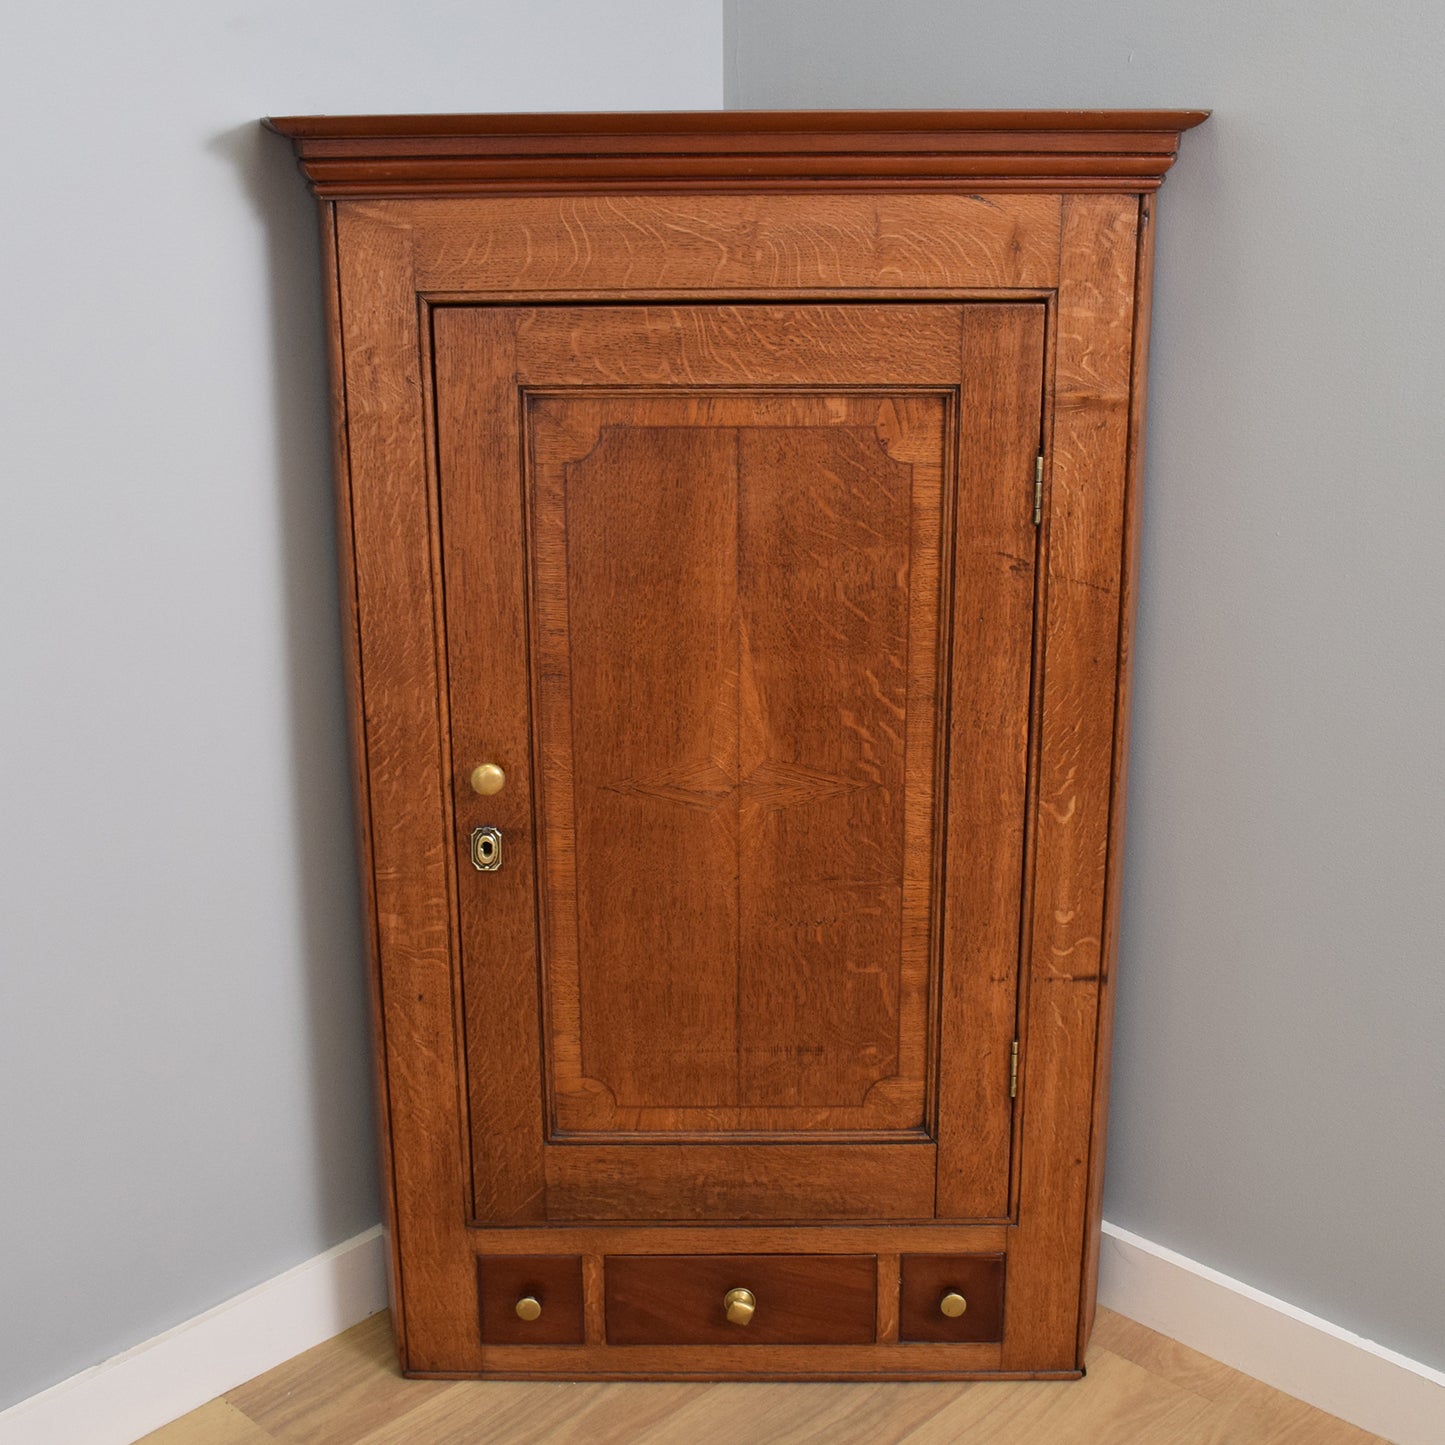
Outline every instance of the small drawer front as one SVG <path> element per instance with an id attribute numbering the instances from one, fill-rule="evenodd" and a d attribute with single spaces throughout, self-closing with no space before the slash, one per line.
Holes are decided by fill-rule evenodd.
<path id="1" fill-rule="evenodd" d="M 582 1263 L 580 1256 L 510 1256 L 482 1255 L 477 1260 L 480 1336 L 486 1344 L 581 1344 L 584 1339 Z"/>
<path id="2" fill-rule="evenodd" d="M 867 1255 L 723 1255 L 719 1256 L 608 1256 L 605 1261 L 606 1329 L 608 1344 L 863 1344 L 876 1338 L 876 1256 Z M 730 1293 L 734 1320 L 728 1317 Z"/>
<path id="3" fill-rule="evenodd" d="M 906 1255 L 901 1258 L 899 1339 L 911 1342 L 994 1342 L 1002 1339 L 1005 1260 L 1003 1255 Z"/>

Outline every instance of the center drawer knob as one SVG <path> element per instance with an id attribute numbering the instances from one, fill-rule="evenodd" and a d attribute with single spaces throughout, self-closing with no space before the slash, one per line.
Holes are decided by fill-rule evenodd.
<path id="1" fill-rule="evenodd" d="M 750 1290 L 741 1287 L 731 1289 L 725 1294 L 723 1302 L 727 1321 L 745 1327 L 752 1318 L 756 1308 L 756 1298 Z"/>
<path id="2" fill-rule="evenodd" d="M 965 1297 L 956 1291 L 949 1291 L 943 1295 L 939 1305 L 940 1311 L 945 1317 L 956 1318 L 963 1315 L 967 1308 L 967 1302 Z"/>
<path id="3" fill-rule="evenodd" d="M 539 1318 L 542 1312 L 542 1307 L 538 1299 L 532 1296 L 525 1296 L 517 1300 L 514 1307 L 515 1313 L 519 1319 L 528 1322 L 534 1321 Z"/>

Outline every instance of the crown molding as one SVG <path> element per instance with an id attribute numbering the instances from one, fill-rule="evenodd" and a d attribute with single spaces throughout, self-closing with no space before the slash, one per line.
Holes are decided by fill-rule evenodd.
<path id="1" fill-rule="evenodd" d="M 489 115 L 273 117 L 263 124 L 292 140 L 302 169 L 318 196 L 331 199 L 616 191 L 742 190 L 1079 191 L 1155 191 L 1175 159 L 1181 133 L 1208 118 L 1208 110 L 1171 111 L 744 111 Z"/>

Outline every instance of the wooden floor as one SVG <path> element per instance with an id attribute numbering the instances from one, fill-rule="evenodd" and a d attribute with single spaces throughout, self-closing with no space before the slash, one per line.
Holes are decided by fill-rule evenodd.
<path id="1" fill-rule="evenodd" d="M 890 1384 L 676 1384 L 456 1382 L 406 1381 L 396 1370 L 386 1314 L 379 1315 L 145 1438 L 148 1445 L 481 1445 L 485 1442 L 576 1442 L 582 1445 L 826 1442 L 830 1445 L 875 1445 L 905 1441 L 918 1445 L 1108 1445 L 1366 1445 L 1380 1440 L 1115 1314 L 1101 1310 L 1083 1381 L 1058 1383 Z"/>

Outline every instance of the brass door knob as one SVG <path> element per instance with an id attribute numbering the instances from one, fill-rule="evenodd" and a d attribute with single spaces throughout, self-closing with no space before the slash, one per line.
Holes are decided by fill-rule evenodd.
<path id="1" fill-rule="evenodd" d="M 939 1305 L 940 1311 L 945 1317 L 956 1318 L 964 1314 L 967 1308 L 966 1298 L 961 1294 L 955 1291 L 949 1291 L 943 1295 Z"/>
<path id="2" fill-rule="evenodd" d="M 745 1327 L 753 1317 L 756 1307 L 756 1299 L 752 1292 L 745 1288 L 733 1288 L 726 1292 L 723 1300 L 727 1321 Z"/>
<path id="3" fill-rule="evenodd" d="M 474 768 L 469 777 L 469 784 L 474 793 L 483 796 L 491 796 L 501 791 L 505 783 L 505 773 L 501 767 L 493 763 L 483 763 Z"/>
<path id="4" fill-rule="evenodd" d="M 542 1306 L 536 1298 L 531 1296 L 524 1296 L 516 1302 L 514 1307 L 516 1316 L 527 1323 L 539 1318 L 542 1312 Z"/>

